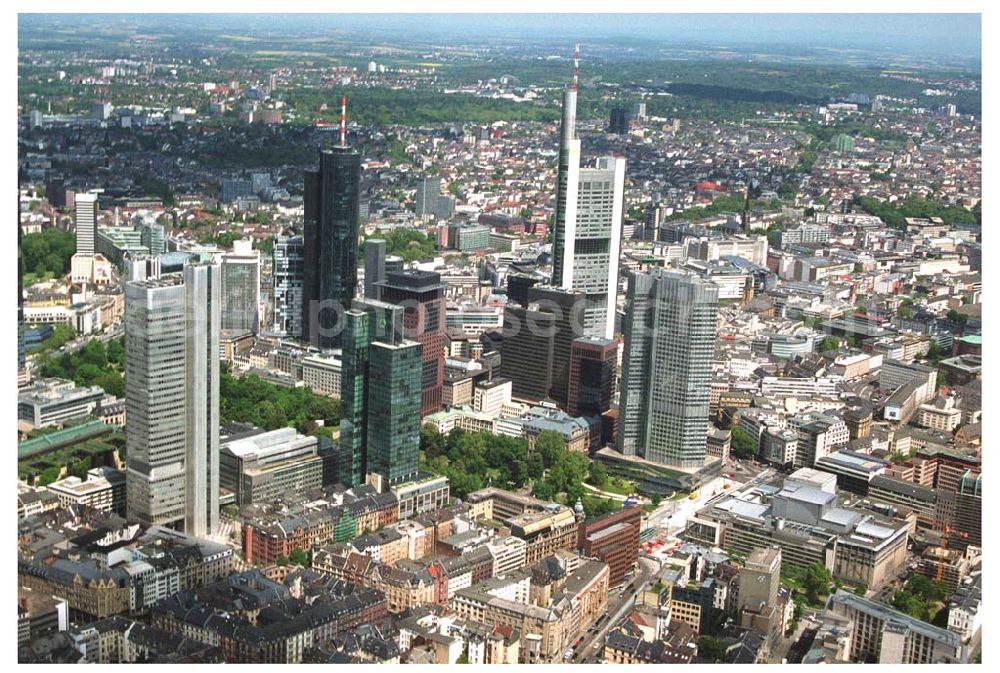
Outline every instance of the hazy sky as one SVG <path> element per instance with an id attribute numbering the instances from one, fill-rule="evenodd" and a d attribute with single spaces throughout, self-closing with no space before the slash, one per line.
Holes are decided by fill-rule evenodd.
<path id="1" fill-rule="evenodd" d="M 412 35 L 448 33 L 465 36 L 502 34 L 571 39 L 626 37 L 666 41 L 772 45 L 785 44 L 802 46 L 890 48 L 913 53 L 929 52 L 979 58 L 981 49 L 981 16 L 976 14 L 602 14 L 414 14 L 410 15 L 344 15 L 334 18 L 335 23 L 344 27 L 378 27 L 386 32 L 407 31 Z"/>
<path id="2" fill-rule="evenodd" d="M 450 38 L 457 42 L 489 41 L 504 38 L 551 39 L 552 43 L 615 38 L 672 43 L 681 46 L 729 46 L 766 48 L 777 45 L 797 47 L 862 48 L 916 55 L 923 53 L 981 59 L 981 18 L 979 14 L 582 14 L 339 14 L 325 15 L 284 13 L 265 15 L 132 15 L 102 16 L 104 21 L 165 22 L 261 31 L 283 27 L 294 30 L 315 31 L 326 29 L 357 32 L 358 36 L 439 40 Z M 64 15 L 21 15 L 21 19 L 41 21 L 66 18 L 78 24 L 81 14 L 72 19 Z"/>

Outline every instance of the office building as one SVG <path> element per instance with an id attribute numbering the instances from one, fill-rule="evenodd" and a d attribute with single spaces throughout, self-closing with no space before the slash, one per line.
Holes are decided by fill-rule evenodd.
<path id="1" fill-rule="evenodd" d="M 293 428 L 287 427 L 268 432 L 257 430 L 224 439 L 220 444 L 219 473 L 220 485 L 234 494 L 236 504 L 240 506 L 256 502 L 270 501 L 289 493 L 297 493 L 323 486 L 323 459 L 319 454 L 319 441 L 318 437 L 301 435 Z"/>
<path id="2" fill-rule="evenodd" d="M 955 496 L 955 514 L 951 529 L 951 537 L 949 545 L 953 548 L 962 550 L 971 545 L 982 547 L 982 473 L 967 470 L 959 482 L 958 489 Z"/>
<path id="3" fill-rule="evenodd" d="M 781 560 L 781 547 L 767 547 L 753 550 L 739 572 L 739 600 L 738 621 L 741 628 L 755 628 L 765 634 L 772 636 L 777 633 L 781 623 L 781 615 L 778 605 L 778 592 L 780 584 Z"/>
<path id="4" fill-rule="evenodd" d="M 219 348 L 221 313 L 220 268 L 216 265 L 199 263 L 187 265 L 181 274 L 168 274 L 158 279 L 126 283 L 125 294 L 126 405 L 127 489 L 128 518 L 136 522 L 177 527 L 192 535 L 203 536 L 213 533 L 218 521 Z"/>
<path id="5" fill-rule="evenodd" d="M 617 369 L 618 344 L 614 341 L 595 337 L 581 337 L 574 340 L 571 345 L 569 371 L 569 383 L 567 411 L 571 416 L 597 416 L 610 409 L 614 398 Z"/>
<path id="6" fill-rule="evenodd" d="M 34 428 L 48 427 L 86 418 L 95 412 L 105 395 L 104 390 L 98 386 L 76 387 L 73 381 L 54 378 L 35 380 L 29 387 L 19 390 L 18 399 L 18 420 L 26 422 Z"/>
<path id="7" fill-rule="evenodd" d="M 275 238 L 272 254 L 273 331 L 279 335 L 294 337 L 303 337 L 302 321 L 304 312 L 303 307 L 303 286 L 304 278 L 303 261 L 303 238 L 299 236 L 290 236 L 280 235 Z"/>
<path id="8" fill-rule="evenodd" d="M 850 660 L 855 662 L 893 664 L 950 663 L 968 663 L 968 651 L 962 644 L 958 634 L 932 625 L 893 609 L 879 602 L 856 595 L 840 588 L 827 602 L 826 610 L 849 621 L 848 626 L 851 633 L 849 655 Z"/>
<path id="9" fill-rule="evenodd" d="M 629 131 L 629 110 L 623 107 L 615 107 L 611 109 L 608 129 L 608 133 L 620 135 L 627 135 Z"/>
<path id="10" fill-rule="evenodd" d="M 342 363 L 340 359 L 333 355 L 317 354 L 302 358 L 301 363 L 303 383 L 315 393 L 339 398 L 341 394 L 342 374 Z"/>
<path id="11" fill-rule="evenodd" d="M 165 229 L 163 225 L 156 222 L 143 222 L 140 226 L 140 238 L 141 244 L 149 250 L 149 254 L 156 256 L 167 253 L 166 242 Z"/>
<path id="12" fill-rule="evenodd" d="M 587 521 L 580 525 L 578 532 L 579 537 L 578 546 L 583 556 L 597 558 L 608 564 L 610 572 L 609 585 L 613 587 L 623 583 L 629 571 L 633 570 L 638 562 L 639 544 L 639 536 L 642 525 L 642 508 L 637 506 L 629 506 L 602 516 Z"/>
<path id="13" fill-rule="evenodd" d="M 552 260 L 553 266 L 552 285 L 586 292 L 585 335 L 611 339 L 614 334 L 614 314 L 616 302 L 622 229 L 625 159 L 620 157 L 600 157 L 593 168 L 580 168 L 580 140 L 575 137 L 578 51 L 575 57 L 573 85 L 564 93 L 557 182 L 556 218 L 553 236 Z"/>
<path id="14" fill-rule="evenodd" d="M 535 286 L 528 289 L 528 305 L 524 308 L 509 306 L 505 309 L 499 372 L 513 381 L 513 396 L 519 400 L 536 401 L 551 398 L 565 407 L 568 401 L 570 352 L 573 341 L 583 333 L 585 295 L 580 292 L 546 286 Z"/>
<path id="15" fill-rule="evenodd" d="M 98 195 L 94 193 L 81 193 L 76 195 L 75 200 L 76 224 L 76 253 L 83 255 L 94 255 L 96 251 L 95 245 L 96 241 L 96 220 L 98 204 Z"/>
<path id="16" fill-rule="evenodd" d="M 414 208 L 417 217 L 422 220 L 426 219 L 437 210 L 437 202 L 441 193 L 441 178 L 437 177 L 425 177 L 418 180 L 414 201 Z"/>
<path id="17" fill-rule="evenodd" d="M 94 281 L 94 268 L 96 248 L 96 220 L 98 205 L 98 195 L 94 193 L 82 193 L 76 195 L 75 201 L 76 217 L 76 251 L 71 260 L 71 280 L 75 283 L 85 283 Z"/>
<path id="18" fill-rule="evenodd" d="M 257 333 L 259 326 L 260 286 L 260 252 L 252 248 L 251 240 L 234 241 L 234 251 L 221 255 L 222 308 L 221 329 Z"/>
<path id="19" fill-rule="evenodd" d="M 113 467 L 102 466 L 90 469 L 84 481 L 73 475 L 48 485 L 48 490 L 55 494 L 63 508 L 86 506 L 103 511 L 110 511 L 123 516 L 126 511 L 126 475 Z"/>
<path id="20" fill-rule="evenodd" d="M 412 269 L 387 274 L 387 279 L 377 285 L 380 300 L 403 307 L 403 337 L 421 343 L 423 361 L 421 377 L 421 416 L 441 410 L 444 369 L 446 306 L 444 296 L 444 286 L 438 273 Z"/>
<path id="21" fill-rule="evenodd" d="M 385 488 L 417 477 L 421 397 L 422 345 L 403 338 L 404 307 L 372 300 L 358 300 L 346 314 L 342 358 L 340 450 L 342 462 L 339 473 L 343 482 L 352 487 L 364 483 L 367 477 L 376 477 Z"/>
<path id="22" fill-rule="evenodd" d="M 369 299 L 379 299 L 377 285 L 385 280 L 386 268 L 386 242 L 381 239 L 366 239 L 364 243 L 364 298 Z"/>
<path id="23" fill-rule="evenodd" d="M 448 247 L 463 252 L 474 252 L 490 248 L 490 227 L 485 224 L 456 222 L 448 226 Z"/>
<path id="24" fill-rule="evenodd" d="M 303 257 L 303 299 L 302 338 L 323 350 L 340 347 L 342 331 L 340 324 L 355 295 L 357 277 L 360 176 L 360 153 L 346 146 L 345 127 L 342 121 L 340 145 L 321 152 L 319 169 L 305 171 Z"/>
<path id="25" fill-rule="evenodd" d="M 685 468 L 699 468 L 705 463 L 707 438 L 706 430 L 709 411 L 709 385 L 716 338 L 717 290 L 714 285 L 698 276 L 666 271 L 657 267 L 649 273 L 630 273 L 625 316 L 623 320 L 624 346 L 619 422 L 618 451 L 627 456 L 638 456 L 655 463 Z"/>

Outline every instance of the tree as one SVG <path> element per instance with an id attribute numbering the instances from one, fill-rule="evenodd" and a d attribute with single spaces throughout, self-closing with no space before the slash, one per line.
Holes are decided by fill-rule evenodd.
<path id="1" fill-rule="evenodd" d="M 803 583 L 803 588 L 810 604 L 815 604 L 819 602 L 821 596 L 826 596 L 829 592 L 832 580 L 832 576 L 829 570 L 823 564 L 815 563 L 807 567 Z"/>
<path id="2" fill-rule="evenodd" d="M 544 473 L 544 464 L 541 456 L 538 452 L 534 452 L 529 454 L 526 460 L 526 466 L 528 477 L 533 480 L 541 479 Z"/>
<path id="3" fill-rule="evenodd" d="M 290 561 L 289 557 L 284 555 L 280 555 L 275 559 L 275 563 L 281 566 L 290 565 L 289 561 Z"/>
<path id="4" fill-rule="evenodd" d="M 727 649 L 727 645 L 724 640 L 708 635 L 698 637 L 698 656 L 707 660 L 718 662 L 724 659 Z"/>
<path id="5" fill-rule="evenodd" d="M 289 555 L 288 560 L 292 564 L 298 565 L 304 567 L 308 567 L 311 563 L 310 558 L 311 554 L 300 548 L 296 547 L 291 552 Z"/>
<path id="6" fill-rule="evenodd" d="M 854 589 L 854 593 L 859 596 L 864 596 L 868 593 L 868 588 L 867 584 L 858 584 Z"/>
<path id="7" fill-rule="evenodd" d="M 826 337 L 820 342 L 819 349 L 820 353 L 826 352 L 831 350 L 835 350 L 839 348 L 840 342 L 838 338 L 832 337 Z"/>
<path id="8" fill-rule="evenodd" d="M 593 485 L 599 488 L 603 488 L 608 478 L 607 471 L 601 462 L 595 460 L 591 462 L 588 468 L 588 481 Z"/>
<path id="9" fill-rule="evenodd" d="M 565 441 L 560 433 L 550 430 L 545 430 L 540 433 L 536 439 L 535 444 L 535 450 L 541 456 L 545 468 L 551 470 L 558 456 L 565 449 Z"/>
<path id="10" fill-rule="evenodd" d="M 750 459 L 757 455 L 758 444 L 750 434 L 738 426 L 734 426 L 731 432 L 731 449 L 736 456 L 741 459 Z"/>

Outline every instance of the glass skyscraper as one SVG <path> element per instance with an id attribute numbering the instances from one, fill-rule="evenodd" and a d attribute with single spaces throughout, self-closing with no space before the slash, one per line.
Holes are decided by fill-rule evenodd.
<path id="1" fill-rule="evenodd" d="M 275 237 L 272 253 L 273 332 L 279 335 L 293 337 L 302 337 L 303 299 L 303 238 L 299 236 L 290 236 L 283 235 Z"/>
<path id="2" fill-rule="evenodd" d="M 339 145 L 321 152 L 319 170 L 305 172 L 303 257 L 303 308 L 302 337 L 322 349 L 340 348 L 341 330 L 337 329 L 338 317 L 348 310 L 355 295 L 357 280 L 360 178 L 360 153 L 344 145 Z"/>
<path id="3" fill-rule="evenodd" d="M 345 328 L 343 333 L 340 446 L 342 463 L 339 470 L 342 479 L 349 487 L 364 483 L 368 475 L 378 475 L 385 486 L 405 481 L 417 475 L 421 398 L 422 347 L 420 343 L 403 339 L 403 307 L 374 300 L 357 300 L 345 316 Z"/>
<path id="4" fill-rule="evenodd" d="M 622 366 L 622 392 L 620 401 L 618 449 L 623 455 L 641 457 L 656 463 L 688 469 L 701 467 L 705 460 L 709 406 L 709 385 L 717 331 L 718 287 L 697 275 L 666 271 L 658 268 L 650 272 L 630 274 L 623 330 L 625 339 Z"/>

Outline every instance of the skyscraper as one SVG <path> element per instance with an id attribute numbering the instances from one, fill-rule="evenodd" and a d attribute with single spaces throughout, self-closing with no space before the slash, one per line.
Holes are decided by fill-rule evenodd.
<path id="1" fill-rule="evenodd" d="M 272 254 L 273 331 L 279 335 L 293 337 L 302 337 L 303 301 L 303 237 L 281 235 L 275 237 Z"/>
<path id="2" fill-rule="evenodd" d="M 611 408 L 617 371 L 617 359 L 618 347 L 615 341 L 601 338 L 589 337 L 579 337 L 572 342 L 570 356 L 567 412 L 573 416 L 598 416 Z"/>
<path id="3" fill-rule="evenodd" d="M 565 407 L 568 403 L 570 350 L 574 339 L 583 335 L 584 294 L 573 290 L 536 285 L 528 289 L 528 304 L 524 307 L 509 306 L 505 309 L 499 375 L 513 380 L 513 396 L 519 399 L 537 401 L 549 397 Z"/>
<path id="4" fill-rule="evenodd" d="M 622 135 L 627 135 L 629 130 L 629 112 L 627 108 L 621 107 L 615 107 L 611 109 L 609 123 L 608 132 L 613 134 Z"/>
<path id="5" fill-rule="evenodd" d="M 346 145 L 346 100 L 342 98 L 340 144 L 321 152 L 319 170 L 305 171 L 303 258 L 304 280 L 302 337 L 323 350 L 340 347 L 341 331 L 338 327 L 339 319 L 350 306 L 356 292 L 359 230 L 360 154 Z"/>
<path id="6" fill-rule="evenodd" d="M 216 265 L 199 263 L 186 265 L 182 273 L 126 284 L 125 326 L 126 376 L 127 503 L 129 519 L 141 523 L 169 525 L 199 537 L 213 533 L 218 521 L 218 479 L 220 268 Z"/>
<path id="7" fill-rule="evenodd" d="M 418 181 L 414 200 L 415 212 L 418 218 L 425 219 L 432 214 L 436 214 L 439 199 L 441 195 L 441 178 L 437 177 L 423 177 Z"/>
<path id="8" fill-rule="evenodd" d="M 364 245 L 364 266 L 365 270 L 364 295 L 365 299 L 378 299 L 377 284 L 385 280 L 386 268 L 386 242 L 381 239 L 366 239 Z"/>
<path id="9" fill-rule="evenodd" d="M 144 222 L 140 225 L 141 229 L 141 242 L 143 246 L 147 247 L 151 255 L 160 255 L 166 253 L 166 239 L 164 226 L 155 222 Z"/>
<path id="10" fill-rule="evenodd" d="M 553 236 L 553 266 L 552 285 L 586 292 L 585 335 L 610 339 L 614 333 L 614 308 L 616 304 L 624 196 L 625 159 L 620 157 L 599 157 L 592 168 L 580 168 L 580 140 L 575 136 L 578 54 L 577 46 L 572 87 L 564 93 L 557 185 L 556 221 Z"/>
<path id="11" fill-rule="evenodd" d="M 342 361 L 340 448 L 342 463 L 338 471 L 348 486 L 363 484 L 368 475 L 376 475 L 385 486 L 403 481 L 417 474 L 418 463 L 421 392 L 421 344 L 403 338 L 403 307 L 379 301 L 366 299 L 355 301 L 353 307 L 345 315 Z"/>
<path id="12" fill-rule="evenodd" d="M 221 329 L 257 333 L 259 326 L 260 287 L 260 252 L 252 248 L 251 240 L 234 241 L 233 252 L 222 254 L 221 259 L 222 313 Z"/>
<path id="13" fill-rule="evenodd" d="M 422 343 L 423 362 L 421 378 L 422 398 L 420 415 L 428 415 L 441 409 L 444 376 L 445 316 L 446 310 L 443 285 L 439 273 L 416 270 L 405 270 L 389 273 L 386 280 L 378 284 L 379 298 L 383 301 L 404 307 L 403 332 L 405 338 Z"/>
<path id="14" fill-rule="evenodd" d="M 75 283 L 85 283 L 93 281 L 96 233 L 97 195 L 93 193 L 80 193 L 75 196 L 76 222 L 76 251 L 71 260 L 71 280 Z"/>
<path id="15" fill-rule="evenodd" d="M 82 193 L 75 196 L 76 224 L 76 251 L 78 254 L 95 255 L 97 197 L 95 193 Z"/>
<path id="16" fill-rule="evenodd" d="M 702 466 L 705 458 L 709 409 L 709 384 L 717 330 L 718 288 L 701 277 L 657 268 L 648 273 L 630 273 L 623 331 L 625 339 L 622 369 L 618 449 L 624 455 L 641 457 L 654 462 L 688 469 Z"/>

